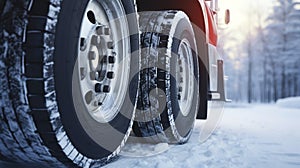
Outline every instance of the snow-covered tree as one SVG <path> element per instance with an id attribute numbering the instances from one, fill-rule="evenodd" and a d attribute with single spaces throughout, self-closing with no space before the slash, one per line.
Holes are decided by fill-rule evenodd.
<path id="1" fill-rule="evenodd" d="M 225 30 L 221 31 L 221 35 L 220 48 L 223 48 L 222 53 L 225 60 L 225 70 L 230 77 L 227 85 L 230 98 L 234 100 L 252 102 L 274 102 L 281 98 L 296 96 L 300 96 L 300 0 L 274 0 L 268 16 L 263 16 L 264 12 L 261 11 L 259 4 L 255 3 L 257 6 L 249 6 L 249 10 L 246 24 L 233 30 Z M 237 32 L 242 32 L 243 36 L 242 39 Z"/>
<path id="2" fill-rule="evenodd" d="M 300 46 L 299 48 L 300 40 L 300 10 L 296 7 L 299 5 L 299 1 L 291 0 L 276 0 L 276 2 L 273 9 L 273 13 L 269 16 L 267 20 L 269 23 L 265 30 L 266 34 L 267 44 L 267 50 L 270 51 L 269 63 L 271 67 L 271 72 L 273 80 L 273 97 L 275 101 L 279 98 L 282 98 L 299 95 L 299 76 Z"/>

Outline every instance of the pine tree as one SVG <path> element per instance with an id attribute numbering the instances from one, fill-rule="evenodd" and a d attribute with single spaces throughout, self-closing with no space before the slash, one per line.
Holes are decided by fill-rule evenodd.
<path id="1" fill-rule="evenodd" d="M 270 59 L 271 59 L 270 66 L 272 67 L 274 100 L 278 100 L 276 99 L 299 95 L 298 87 L 299 85 L 299 65 L 300 49 L 298 46 L 300 42 L 300 10 L 294 7 L 300 3 L 292 0 L 277 0 L 277 2 L 273 9 L 272 15 L 268 18 L 269 24 L 266 28 L 268 44 L 268 50 L 272 51 Z"/>

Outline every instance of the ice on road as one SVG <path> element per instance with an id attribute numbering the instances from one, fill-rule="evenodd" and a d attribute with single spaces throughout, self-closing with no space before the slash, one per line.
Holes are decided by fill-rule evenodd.
<path id="1" fill-rule="evenodd" d="M 129 167 L 127 168 L 139 167 L 174 168 L 172 167 L 201 168 L 255 168 L 264 168 L 268 167 L 277 168 L 300 168 L 300 108 L 287 108 L 276 105 L 229 105 L 225 109 L 222 119 L 217 129 L 208 140 L 203 143 L 199 143 L 199 137 L 200 131 L 203 126 L 203 122 L 197 121 L 193 134 L 189 142 L 183 145 L 170 145 L 169 149 L 163 153 L 155 156 L 138 158 L 132 157 L 121 156 L 119 160 L 106 166 L 106 168 Z M 131 150 L 141 151 L 140 145 L 133 145 Z"/>

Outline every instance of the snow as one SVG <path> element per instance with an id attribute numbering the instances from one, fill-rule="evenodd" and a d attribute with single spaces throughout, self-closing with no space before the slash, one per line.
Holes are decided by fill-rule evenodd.
<path id="1" fill-rule="evenodd" d="M 200 131 L 203 126 L 202 121 L 197 121 L 193 134 L 189 142 L 183 145 L 170 145 L 168 150 L 158 155 L 147 157 L 137 157 L 121 156 L 119 160 L 108 165 L 104 168 L 115 168 L 122 167 L 127 168 L 150 167 L 164 168 L 173 167 L 218 168 L 222 167 L 229 168 L 264 168 L 268 167 L 277 168 L 295 168 L 300 167 L 300 134 L 298 129 L 300 128 L 300 109 L 293 109 L 280 107 L 276 105 L 230 105 L 225 109 L 221 123 L 209 139 L 203 143 L 200 143 Z M 140 144 L 136 145 L 131 144 L 130 149 L 132 151 L 136 150 L 136 154 L 140 152 Z M 145 150 L 149 149 L 146 146 Z"/>
<path id="2" fill-rule="evenodd" d="M 300 97 L 292 97 L 290 98 L 280 99 L 275 103 L 279 106 L 289 108 L 299 108 L 300 110 Z"/>
<path id="3" fill-rule="evenodd" d="M 171 168 L 175 167 L 192 168 L 262 168 L 270 167 L 275 168 L 296 168 L 300 167 L 300 135 L 299 131 L 300 125 L 300 108 L 288 108 L 279 106 L 275 104 L 266 105 L 256 104 L 258 105 L 238 104 L 227 104 L 220 124 L 206 142 L 200 143 L 200 131 L 204 126 L 204 121 L 197 121 L 191 139 L 187 144 L 181 145 L 176 145 L 160 144 L 156 145 L 138 144 L 130 144 L 126 146 L 120 154 L 124 154 L 116 161 L 105 166 L 105 168 L 137 168 L 141 167 L 150 168 Z M 138 155 L 149 156 L 147 157 L 133 157 Z M 7 167 L 7 164 L 0 165 Z"/>

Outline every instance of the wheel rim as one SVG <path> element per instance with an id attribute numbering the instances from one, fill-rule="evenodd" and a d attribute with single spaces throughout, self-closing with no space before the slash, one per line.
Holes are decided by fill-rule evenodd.
<path id="1" fill-rule="evenodd" d="M 176 78 L 177 85 L 178 91 L 178 100 L 181 113 L 185 116 L 188 116 L 191 110 L 190 110 L 192 105 L 193 95 L 193 89 L 195 84 L 194 73 L 193 75 L 194 69 L 194 67 L 193 52 L 189 42 L 187 39 L 183 39 L 180 44 L 179 46 L 176 73 L 177 71 Z"/>
<path id="2" fill-rule="evenodd" d="M 129 29 L 125 18 L 126 14 L 121 2 L 117 0 L 116 1 L 104 0 L 101 1 L 93 0 L 88 3 L 82 22 L 78 51 L 78 62 L 77 66 L 81 96 L 78 98 L 82 99 L 84 105 L 89 114 L 97 121 L 101 123 L 107 123 L 112 121 L 119 112 L 125 98 L 129 82 L 130 66 L 130 52 Z"/>

